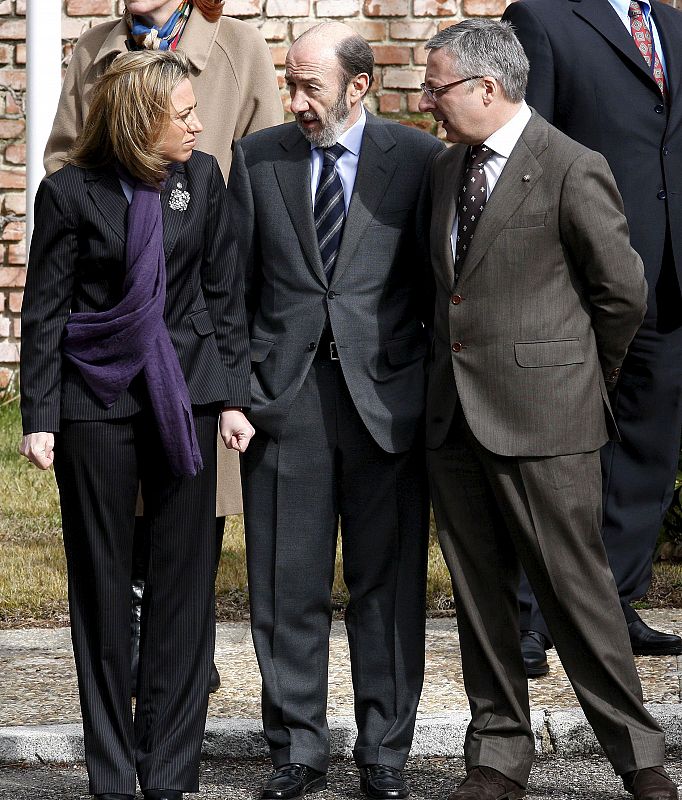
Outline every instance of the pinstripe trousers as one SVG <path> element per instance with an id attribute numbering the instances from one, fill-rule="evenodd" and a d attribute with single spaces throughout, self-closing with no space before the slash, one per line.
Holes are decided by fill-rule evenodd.
<path id="1" fill-rule="evenodd" d="M 194 419 L 205 469 L 194 478 L 174 478 L 164 457 L 153 417 L 148 412 L 112 421 L 63 421 L 56 439 L 54 467 L 59 489 L 67 564 L 71 625 L 83 721 L 86 760 L 92 794 L 108 793 L 135 794 L 136 773 L 142 789 L 163 788 L 194 793 L 198 788 L 198 767 L 207 709 L 208 683 L 214 644 L 214 608 L 215 490 L 217 411 L 214 407 L 194 407 Z M 135 714 L 131 710 L 130 647 L 130 590 L 133 535 L 139 480 L 150 530 L 151 550 L 144 605 Z"/>

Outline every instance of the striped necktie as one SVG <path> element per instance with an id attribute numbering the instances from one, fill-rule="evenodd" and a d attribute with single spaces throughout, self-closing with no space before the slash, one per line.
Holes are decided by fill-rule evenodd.
<path id="1" fill-rule="evenodd" d="M 336 161 L 347 149 L 337 143 L 331 147 L 323 149 L 323 163 L 318 187 L 315 196 L 314 217 L 320 251 L 325 274 L 329 281 L 332 276 L 341 241 L 345 219 L 345 208 L 343 187 L 336 169 Z"/>

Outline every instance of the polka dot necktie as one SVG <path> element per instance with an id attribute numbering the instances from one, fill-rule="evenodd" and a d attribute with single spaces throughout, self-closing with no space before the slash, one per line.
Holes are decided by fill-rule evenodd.
<path id="1" fill-rule="evenodd" d="M 455 270 L 457 278 L 461 271 L 461 267 L 468 252 L 480 217 L 487 201 L 487 182 L 484 169 L 485 162 L 493 155 L 493 151 L 486 145 L 482 144 L 471 147 L 467 163 L 467 167 L 463 177 L 462 187 L 457 200 L 457 210 L 458 222 L 455 255 Z"/>
<path id="2" fill-rule="evenodd" d="M 632 0 L 629 5 L 628 14 L 630 18 L 631 31 L 635 44 L 649 67 L 651 68 L 653 48 L 651 34 L 644 18 L 640 3 L 635 0 Z M 655 54 L 652 74 L 661 92 L 663 98 L 667 99 L 668 94 L 665 76 L 658 54 Z"/>
<path id="3" fill-rule="evenodd" d="M 318 186 L 315 196 L 314 217 L 320 251 L 325 274 L 329 280 L 332 276 L 341 241 L 345 219 L 345 208 L 343 187 L 336 169 L 336 162 L 346 149 L 343 145 L 337 143 L 331 147 L 323 149 L 323 163 Z"/>

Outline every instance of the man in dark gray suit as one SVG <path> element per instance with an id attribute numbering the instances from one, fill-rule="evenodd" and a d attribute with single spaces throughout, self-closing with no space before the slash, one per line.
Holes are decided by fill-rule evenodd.
<path id="1" fill-rule="evenodd" d="M 373 798 L 402 798 L 409 794 L 401 772 L 409 752 L 423 676 L 424 606 L 428 513 L 423 446 L 423 418 L 428 337 L 425 322 L 432 317 L 433 287 L 427 248 L 429 165 L 443 144 L 422 132 L 375 118 L 364 110 L 363 98 L 372 81 L 373 54 L 366 42 L 341 23 L 322 23 L 295 41 L 286 59 L 286 76 L 295 122 L 250 135 L 236 144 L 228 192 L 234 232 L 231 253 L 245 271 L 251 335 L 252 391 L 250 418 L 257 432 L 242 466 L 252 631 L 263 680 L 263 721 L 275 771 L 263 789 L 263 798 L 291 798 L 326 787 L 330 737 L 326 720 L 328 646 L 337 528 L 341 521 L 345 581 L 350 597 L 346 613 L 358 731 L 354 752 L 364 793 Z"/>
<path id="2" fill-rule="evenodd" d="M 663 769 L 663 733 L 642 705 L 642 694 L 617 593 L 600 536 L 601 494 L 599 448 L 616 432 L 606 389 L 616 385 L 622 360 L 645 311 L 646 287 L 641 259 L 631 247 L 621 198 L 605 159 L 557 131 L 523 102 L 529 63 L 508 22 L 469 20 L 443 30 L 427 43 L 428 57 L 421 111 L 431 111 L 455 146 L 436 158 L 432 172 L 433 211 L 430 242 L 437 285 L 433 361 L 429 378 L 426 437 L 433 504 L 441 544 L 453 579 L 464 679 L 473 717 L 464 743 L 468 775 L 449 800 L 516 800 L 523 797 L 535 747 L 519 633 L 517 591 L 520 563 L 528 575 L 575 693 L 608 758 L 636 800 L 675 800 L 679 795 Z"/>

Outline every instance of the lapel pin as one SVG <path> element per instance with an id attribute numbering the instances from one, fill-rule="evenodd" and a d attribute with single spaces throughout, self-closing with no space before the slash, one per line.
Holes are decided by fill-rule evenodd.
<path id="1" fill-rule="evenodd" d="M 529 182 L 531 177 L 529 174 L 525 174 L 522 178 L 522 181 L 525 182 Z"/>
<path id="2" fill-rule="evenodd" d="M 190 193 L 182 190 L 182 183 L 178 182 L 170 194 L 169 203 L 170 208 L 175 211 L 186 211 L 188 207 L 190 199 Z"/>

